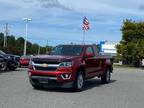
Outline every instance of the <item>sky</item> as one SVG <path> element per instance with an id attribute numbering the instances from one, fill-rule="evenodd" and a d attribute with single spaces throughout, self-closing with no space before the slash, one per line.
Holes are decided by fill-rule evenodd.
<path id="1" fill-rule="evenodd" d="M 28 40 L 34 43 L 38 43 L 38 44 L 43 46 L 47 44 L 54 46 L 60 44 L 66 44 L 71 42 L 76 43 L 82 43 L 83 34 L 82 25 L 83 17 L 86 16 L 90 23 L 90 30 L 85 33 L 85 42 L 89 44 L 90 43 L 98 43 L 102 40 L 105 40 L 113 42 L 120 42 L 122 35 L 120 30 L 122 26 L 123 20 L 130 19 L 136 21 L 144 21 L 144 0 L 0 0 L 0 32 L 4 32 L 5 23 L 9 23 L 9 35 L 15 35 L 17 38 L 21 36 L 25 38 L 25 23 L 22 19 L 26 17 L 33 19 L 28 24 Z"/>

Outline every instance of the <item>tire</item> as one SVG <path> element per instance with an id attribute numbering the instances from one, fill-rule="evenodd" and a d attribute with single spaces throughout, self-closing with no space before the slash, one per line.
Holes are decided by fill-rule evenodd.
<path id="1" fill-rule="evenodd" d="M 8 69 L 12 71 L 16 70 L 17 67 L 11 67 Z"/>
<path id="2" fill-rule="evenodd" d="M 84 76 L 82 71 L 79 71 L 76 76 L 73 86 L 74 91 L 78 91 L 78 92 L 83 90 L 84 83 L 85 81 L 84 80 Z"/>
<path id="3" fill-rule="evenodd" d="M 35 89 L 42 89 L 43 87 L 44 86 L 37 85 L 33 85 L 31 86 Z"/>
<path id="4" fill-rule="evenodd" d="M 1 69 L 1 70 L 6 71 L 8 67 L 7 62 L 3 62 L 2 65 L 3 65 Z"/>
<path id="5" fill-rule="evenodd" d="M 109 69 L 107 69 L 104 75 L 101 76 L 101 82 L 105 84 L 108 83 L 110 83 L 111 79 L 111 73 Z"/>

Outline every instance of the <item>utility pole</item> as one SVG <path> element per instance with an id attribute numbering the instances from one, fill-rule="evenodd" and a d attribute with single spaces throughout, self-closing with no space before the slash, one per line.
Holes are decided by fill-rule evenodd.
<path id="1" fill-rule="evenodd" d="M 5 26 L 4 37 L 4 42 L 3 47 L 7 47 L 7 38 L 9 30 L 8 29 L 8 24 L 7 22 Z"/>
<path id="2" fill-rule="evenodd" d="M 38 51 L 38 56 L 40 53 L 40 48 L 41 48 L 39 44 Z"/>

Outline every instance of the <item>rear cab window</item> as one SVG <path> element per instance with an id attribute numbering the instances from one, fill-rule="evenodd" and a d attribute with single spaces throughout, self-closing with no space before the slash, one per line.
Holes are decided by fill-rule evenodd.
<path id="1" fill-rule="evenodd" d="M 93 54 L 95 57 L 95 54 L 93 48 L 94 47 L 89 46 L 87 47 L 86 48 L 85 54 Z"/>

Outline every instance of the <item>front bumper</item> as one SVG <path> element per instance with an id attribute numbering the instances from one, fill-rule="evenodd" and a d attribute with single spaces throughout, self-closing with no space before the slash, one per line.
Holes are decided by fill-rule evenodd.
<path id="1" fill-rule="evenodd" d="M 73 86 L 73 82 L 58 82 L 56 77 L 52 77 L 40 76 L 30 76 L 32 77 L 28 77 L 30 78 L 30 82 L 32 85 L 36 85 L 48 87 L 62 87 L 69 88 Z"/>
<path id="2" fill-rule="evenodd" d="M 66 87 L 72 85 L 75 79 L 75 73 L 70 69 L 63 70 L 61 71 L 59 70 L 51 72 L 52 71 L 47 71 L 31 70 L 29 68 L 28 72 L 31 84 L 36 85 L 37 85 L 52 86 L 50 85 L 55 86 L 59 85 L 57 86 L 62 86 L 62 87 L 66 85 Z M 63 78 L 66 77 L 68 78 Z"/>
<path id="3" fill-rule="evenodd" d="M 20 66 L 28 66 L 29 64 L 29 62 L 20 62 Z"/>

